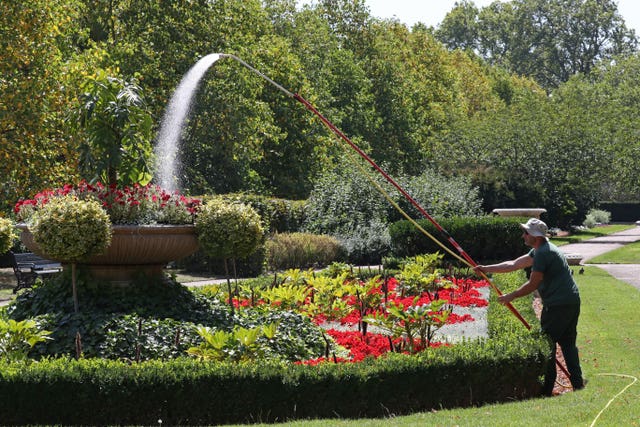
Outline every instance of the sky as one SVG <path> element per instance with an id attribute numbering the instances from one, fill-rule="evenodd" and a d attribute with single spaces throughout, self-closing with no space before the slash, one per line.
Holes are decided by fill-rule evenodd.
<path id="1" fill-rule="evenodd" d="M 456 0 L 365 0 L 372 15 L 379 18 L 396 18 L 410 27 L 417 22 L 422 22 L 429 26 L 436 26 L 443 20 L 445 16 L 454 6 Z M 634 29 L 637 35 L 640 35 L 640 1 L 636 0 L 617 0 L 618 11 L 624 19 L 627 27 Z M 472 0 L 478 8 L 486 7 L 495 0 Z M 312 3 L 312 0 L 300 0 L 300 4 Z"/>

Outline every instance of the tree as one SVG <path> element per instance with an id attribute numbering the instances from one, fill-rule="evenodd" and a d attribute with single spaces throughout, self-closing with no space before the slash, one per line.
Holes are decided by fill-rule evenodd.
<path id="1" fill-rule="evenodd" d="M 77 29 L 74 25 L 74 20 L 79 12 L 79 5 L 76 1 L 9 0 L 0 2 L 0 209 L 7 212 L 19 198 L 28 196 L 45 187 L 61 184 L 76 175 L 75 167 L 77 156 L 72 136 L 68 135 L 64 121 L 68 106 L 75 95 L 74 82 L 77 77 L 74 68 L 75 61 L 68 57 Z"/>
<path id="2" fill-rule="evenodd" d="M 466 0 L 456 1 L 452 10 L 448 12 L 444 19 L 435 32 L 436 37 L 450 49 L 454 50 L 456 49 L 467 50 L 477 52 L 479 39 L 478 34 L 478 20 L 479 10 L 472 1 Z"/>
<path id="3" fill-rule="evenodd" d="M 588 74 L 598 62 L 635 51 L 637 44 L 635 32 L 627 28 L 614 0 L 514 0 L 510 2 L 495 2 L 479 11 L 476 18 L 472 20 L 473 6 L 467 3 L 459 4 L 446 16 L 437 34 L 440 40 L 451 48 L 469 47 L 474 49 L 491 64 L 504 66 L 513 73 L 531 77 L 548 90 L 555 88 L 577 73 Z M 463 25 L 467 22 L 473 23 L 468 28 Z"/>
<path id="4" fill-rule="evenodd" d="M 106 182 L 112 186 L 140 183 L 145 184 L 151 180 L 151 170 L 149 163 L 151 152 L 151 138 L 152 120 L 139 88 L 135 82 L 128 82 L 120 78 L 108 76 L 103 72 L 98 72 L 97 76 L 89 78 L 82 88 L 86 91 L 81 95 L 80 106 L 76 112 L 77 126 L 87 137 L 80 143 L 80 169 L 83 177 L 92 183 L 99 181 Z"/>

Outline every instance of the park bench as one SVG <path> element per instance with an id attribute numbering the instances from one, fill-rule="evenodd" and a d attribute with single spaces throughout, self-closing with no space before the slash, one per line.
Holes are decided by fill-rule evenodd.
<path id="1" fill-rule="evenodd" d="M 38 278 L 57 273 L 62 272 L 62 265 L 58 262 L 43 258 L 33 253 L 11 253 L 13 260 L 13 268 L 17 281 L 17 285 L 12 292 L 15 293 L 20 289 L 30 287 L 35 283 Z"/>

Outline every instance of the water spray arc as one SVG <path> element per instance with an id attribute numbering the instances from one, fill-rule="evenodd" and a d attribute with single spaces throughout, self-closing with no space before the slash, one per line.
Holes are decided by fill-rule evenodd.
<path id="1" fill-rule="evenodd" d="M 249 70 L 265 80 L 289 97 L 294 99 L 303 104 L 305 108 L 315 115 L 336 135 L 345 142 L 363 159 L 368 163 L 389 183 L 399 191 L 425 218 L 429 220 L 453 247 L 458 251 L 459 255 L 453 252 L 425 230 L 405 213 L 398 205 L 394 203 L 382 187 L 376 185 L 377 189 L 382 192 L 386 199 L 422 232 L 436 243 L 462 262 L 472 268 L 478 265 L 443 227 L 410 195 L 391 177 L 341 131 L 306 100 L 301 96 L 286 89 L 235 55 L 222 53 L 206 55 L 189 71 L 188 75 L 193 71 L 201 77 L 205 74 L 207 68 L 221 58 L 230 58 L 236 61 Z M 511 303 L 505 305 L 520 321 L 528 330 L 531 326 Z M 179 138 L 183 123 L 188 113 L 190 99 L 180 123 L 173 122 L 172 125 L 179 128 L 173 131 L 174 137 Z M 479 273 L 486 280 L 498 295 L 502 295 L 500 289 L 483 273 Z M 185 77 L 178 87 L 187 86 L 197 87 L 197 82 L 188 84 L 184 83 L 188 76 Z M 557 364 L 568 378 L 570 374 L 558 360 Z M 375 185 L 374 180 L 369 180 Z"/>

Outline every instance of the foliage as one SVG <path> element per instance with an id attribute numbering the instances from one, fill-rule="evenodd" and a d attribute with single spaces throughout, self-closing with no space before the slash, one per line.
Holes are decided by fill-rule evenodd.
<path id="1" fill-rule="evenodd" d="M 445 325 L 448 317 L 452 311 L 451 307 L 445 305 L 446 301 L 437 299 L 427 304 L 416 305 L 405 308 L 401 303 L 399 304 L 392 302 L 386 306 L 386 313 L 378 315 L 366 316 L 363 320 L 386 331 L 395 339 L 400 339 L 402 344 L 398 346 L 397 351 L 405 351 L 405 347 L 410 354 L 428 347 L 438 329 Z M 419 345 L 414 345 L 417 338 Z"/>
<path id="2" fill-rule="evenodd" d="M 0 255 L 6 252 L 14 245 L 14 240 L 18 237 L 16 232 L 14 223 L 11 219 L 5 218 L 0 217 Z"/>
<path id="3" fill-rule="evenodd" d="M 268 358 L 292 361 L 317 357 L 321 354 L 325 344 L 318 327 L 310 322 L 308 318 L 292 312 L 268 312 L 247 307 L 232 313 L 230 308 L 220 301 L 220 295 L 205 288 L 194 292 L 174 281 L 165 281 L 161 287 L 158 283 L 138 280 L 128 288 L 111 287 L 105 284 L 98 285 L 81 269 L 78 279 L 78 297 L 83 303 L 83 310 L 78 313 L 73 312 L 69 274 L 64 274 L 28 292 L 21 293 L 7 309 L 9 317 L 17 321 L 32 319 L 51 332 L 51 340 L 37 344 L 29 354 L 37 360 L 47 356 L 60 355 L 76 356 L 75 341 L 79 333 L 83 357 L 115 359 L 127 361 L 142 361 L 156 359 L 170 359 L 184 357 L 189 348 L 198 346 L 203 340 L 197 333 L 197 327 L 202 326 L 229 333 L 236 327 L 250 329 L 269 324 L 277 324 L 277 339 L 260 341 L 267 346 L 264 353 Z"/>
<path id="4" fill-rule="evenodd" d="M 522 233 L 519 223 L 525 222 L 527 218 L 507 217 L 495 217 L 486 216 L 476 217 L 434 218 L 448 234 L 444 235 L 428 220 L 418 220 L 419 225 L 430 234 L 438 239 L 442 245 L 454 253 L 459 255 L 456 250 L 449 242 L 449 237 L 453 238 L 467 253 L 474 260 L 496 261 L 515 258 L 523 254 L 526 250 L 521 237 Z M 427 253 L 443 252 L 442 248 L 421 232 L 412 224 L 407 221 L 399 221 L 390 225 L 390 233 L 392 240 L 393 254 L 397 256 L 406 257 Z M 444 260 L 451 262 L 455 260 L 449 253 L 444 253 Z"/>
<path id="5" fill-rule="evenodd" d="M 49 203 L 50 199 L 57 197 L 70 195 L 82 200 L 98 202 L 106 212 L 113 224 L 189 224 L 193 222 L 200 200 L 193 198 L 186 197 L 176 192 L 170 193 L 155 185 L 149 184 L 143 186 L 137 185 L 120 187 L 112 186 L 106 186 L 99 182 L 93 185 L 83 181 L 76 186 L 68 185 L 52 190 L 45 190 L 35 195 L 33 199 L 19 200 L 14 209 L 14 213 L 19 221 L 29 222 L 32 216 Z"/>
<path id="6" fill-rule="evenodd" d="M 169 424 L 185 423 L 203 425 L 245 422 L 261 417 L 264 422 L 285 418 L 332 417 L 336 408 L 353 417 L 385 415 L 379 408 L 371 408 L 370 401 L 374 399 L 396 414 L 413 413 L 418 408 L 440 408 L 512 400 L 534 396 L 538 389 L 537 378 L 544 372 L 544 356 L 548 351 L 548 345 L 538 332 L 530 332 L 510 320 L 515 317 L 496 303 L 496 310 L 489 314 L 496 333 L 493 338 L 449 347 L 433 348 L 413 356 L 391 353 L 384 357 L 355 364 L 324 363 L 317 366 L 303 366 L 272 361 L 257 363 L 205 363 L 190 358 L 136 363 L 97 359 L 50 358 L 28 366 L 3 363 L 0 370 L 0 389 L 7 398 L 0 402 L 7 422 L 14 424 L 96 424 L 105 423 L 135 425 L 144 424 L 151 414 Z M 427 381 L 446 385 L 453 378 L 464 378 L 464 391 L 456 387 L 424 387 Z M 28 411 L 25 396 L 41 397 L 41 405 Z M 525 301 L 522 313 L 528 318 L 535 318 L 529 302 Z M 189 399 L 176 399 L 175 396 L 189 396 Z"/>
<path id="7" fill-rule="evenodd" d="M 338 0 L 318 2 L 300 9 L 290 1 L 163 2 L 157 1 L 67 2 L 3 2 L 3 79 L 0 85 L 4 107 L 0 125 L 0 193 L 7 214 L 14 201 L 43 189 L 78 180 L 79 147 L 88 147 L 87 133 L 73 131 L 78 123 L 65 121 L 71 110 L 78 111 L 78 93 L 90 93 L 89 80 L 110 85 L 106 76 L 119 77 L 116 86 L 137 82 L 152 117 L 159 118 L 174 87 L 191 65 L 208 52 L 233 52 L 283 86 L 303 95 L 340 129 L 395 176 L 415 177 L 430 169 L 449 179 L 470 175 L 472 185 L 479 188 L 485 212 L 497 207 L 546 207 L 551 225 L 561 227 L 578 223 L 600 199 L 625 200 L 637 198 L 638 169 L 630 159 L 638 158 L 633 123 L 637 122 L 637 55 L 633 54 L 634 41 L 612 2 L 528 0 L 493 4 L 480 10 L 468 2 L 460 2 L 436 31 L 419 24 L 410 30 L 396 20 L 382 21 L 371 16 L 365 4 Z M 313 115 L 233 60 L 219 60 L 202 83 L 183 139 L 181 180 L 190 194 L 249 192 L 286 198 L 304 199 L 313 192 L 316 180 L 339 163 L 344 146 L 334 143 L 334 136 Z M 447 51 L 438 38 L 465 50 Z M 361 221 L 357 225 L 374 233 L 377 227 Z M 367 246 L 354 235 L 353 248 Z M 129 165 L 145 158 L 140 150 Z M 123 107 L 124 96 L 112 106 Z M 92 75 L 86 70 L 105 70 Z"/>
<path id="8" fill-rule="evenodd" d="M 273 340 L 276 334 L 277 327 L 276 323 L 254 328 L 248 329 L 249 328 L 236 327 L 230 332 L 219 330 L 215 332 L 208 328 L 204 327 L 197 328 L 198 335 L 202 338 L 203 342 L 197 347 L 192 347 L 187 350 L 188 354 L 202 360 L 209 360 L 218 361 L 227 360 L 235 362 L 243 362 L 260 360 L 264 358 L 266 350 L 269 347 L 260 339 Z"/>
<path id="9" fill-rule="evenodd" d="M 81 29 L 75 25 L 75 20 L 80 13 L 80 1 L 64 1 L 30 0 L 26 1 L 4 1 L 0 3 L 0 97 L 0 196 L 0 210 L 6 213 L 10 212 L 11 206 L 19 197 L 29 194 L 36 188 L 58 185 L 72 177 L 76 179 L 75 170 L 77 153 L 74 136 L 68 132 L 68 126 L 64 120 L 70 104 L 75 97 L 74 90 L 78 77 L 93 65 L 91 57 L 76 57 L 74 42 Z M 84 63 L 80 69 L 73 68 L 80 62 Z"/>
<path id="10" fill-rule="evenodd" d="M 606 225 L 610 223 L 611 217 L 611 213 L 603 210 L 593 209 L 588 212 L 584 221 L 583 225 L 588 228 L 592 228 L 599 224 L 602 225 Z"/>
<path id="11" fill-rule="evenodd" d="M 30 350 L 38 343 L 49 339 L 50 331 L 40 329 L 34 320 L 25 320 L 17 322 L 15 320 L 6 318 L 0 312 L 0 357 L 12 362 L 19 361 L 26 361 Z"/>
<path id="12" fill-rule="evenodd" d="M 253 208 L 241 203 L 229 203 L 220 198 L 208 200 L 198 211 L 198 220 L 195 224 L 201 246 L 208 255 L 220 258 L 239 258 L 248 256 L 257 250 L 258 246 L 262 244 L 264 237 L 264 232 L 259 216 Z"/>
<path id="13" fill-rule="evenodd" d="M 71 195 L 53 197 L 32 216 L 28 224 L 29 229 L 33 235 L 34 240 L 44 253 L 54 259 L 70 262 L 82 261 L 93 255 L 101 254 L 109 245 L 111 241 L 111 223 L 108 216 L 97 201 L 91 200 L 81 200 Z"/>
<path id="14" fill-rule="evenodd" d="M 230 203 L 235 203 L 239 202 L 251 206 L 259 214 L 264 226 L 270 234 L 277 233 L 297 232 L 301 227 L 305 217 L 306 200 L 293 200 L 283 199 L 248 193 L 231 193 L 229 194 L 216 195 L 212 197 L 220 197 Z M 202 199 L 206 201 L 207 197 Z"/>
<path id="15" fill-rule="evenodd" d="M 479 10 L 472 3 L 465 1 L 457 4 L 447 16 L 436 33 L 439 38 L 451 48 L 465 48 L 475 51 L 492 64 L 505 66 L 513 73 L 532 77 L 544 87 L 550 90 L 565 82 L 574 74 L 588 74 L 599 62 L 609 60 L 620 54 L 634 52 L 637 44 L 634 32 L 627 28 L 614 1 L 568 0 L 517 0 L 506 3 L 494 3 Z"/>
<path id="16" fill-rule="evenodd" d="M 335 261 L 342 260 L 344 253 L 344 249 L 340 243 L 336 238 L 325 235 L 319 235 L 308 233 L 278 233 L 269 237 L 266 242 L 266 261 L 270 270 L 274 271 L 293 268 L 324 267 Z"/>

